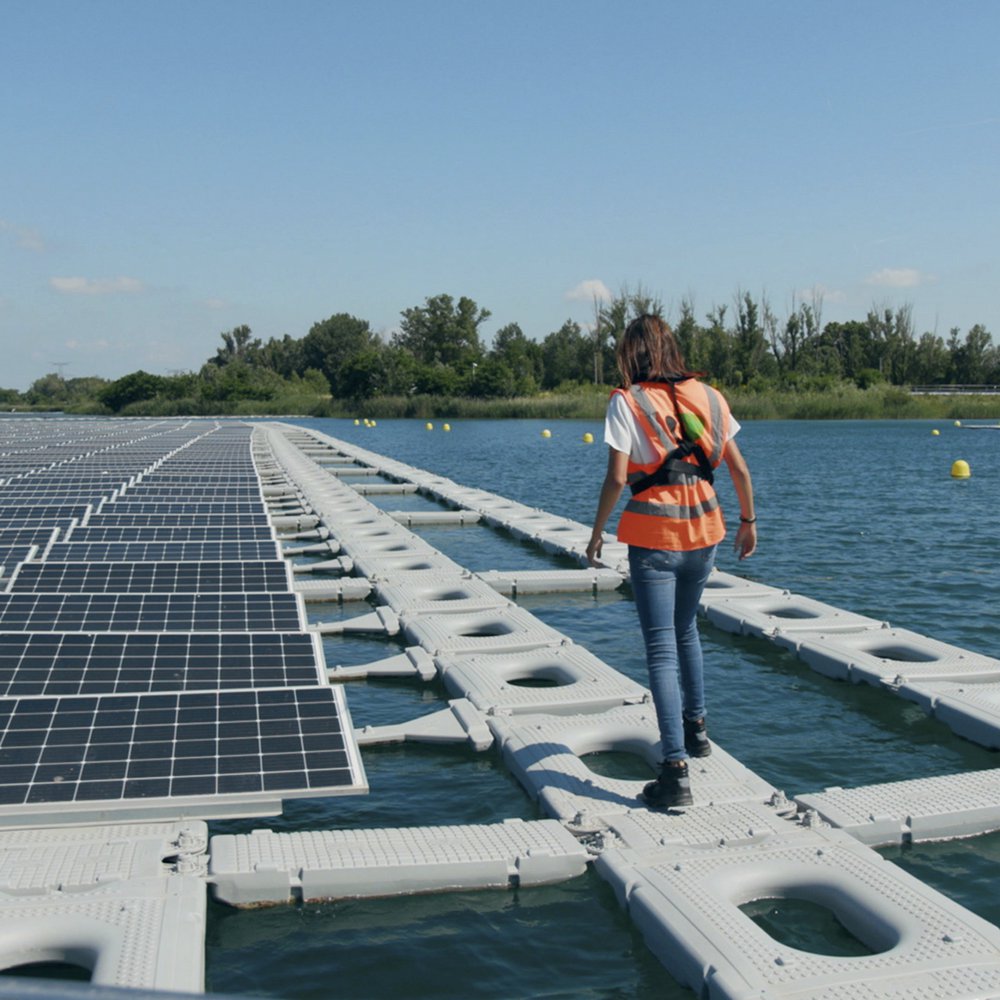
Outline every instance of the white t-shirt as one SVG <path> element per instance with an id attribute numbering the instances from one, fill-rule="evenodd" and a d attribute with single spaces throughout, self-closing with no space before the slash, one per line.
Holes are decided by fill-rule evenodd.
<path id="1" fill-rule="evenodd" d="M 604 434 L 604 442 L 611 447 L 630 456 L 633 462 L 640 464 L 648 464 L 657 460 L 657 454 L 647 436 L 638 423 L 622 393 L 615 393 L 610 399 L 606 415 Z M 734 417 L 730 417 L 728 440 L 736 436 L 741 426 Z"/>

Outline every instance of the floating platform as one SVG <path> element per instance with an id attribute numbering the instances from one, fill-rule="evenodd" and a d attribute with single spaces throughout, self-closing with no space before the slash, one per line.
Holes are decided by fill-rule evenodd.
<path id="1" fill-rule="evenodd" d="M 606 540 L 603 569 L 586 567 L 588 527 L 293 426 L 158 421 L 154 445 L 145 444 L 145 422 L 107 423 L 120 445 L 98 465 L 116 464 L 113 476 L 80 477 L 44 504 L 31 503 L 38 468 L 60 485 L 61 463 L 0 461 L 0 507 L 9 515 L 0 534 L 9 554 L 0 581 L 0 671 L 8 669 L 0 732 L 0 967 L 39 957 L 67 957 L 82 933 L 98 983 L 196 992 L 202 987 L 205 890 L 236 906 L 471 888 L 525 887 L 577 876 L 593 861 L 661 961 L 679 981 L 712 998 L 994 997 L 1000 994 L 1000 931 L 877 856 L 869 846 L 1000 830 L 1000 784 L 995 771 L 802 794 L 792 801 L 716 743 L 710 756 L 692 761 L 694 804 L 680 811 L 650 811 L 639 796 L 661 755 L 648 692 L 508 599 L 523 592 L 612 590 L 628 576 L 625 546 Z M 910 699 L 962 734 L 987 744 L 1000 729 L 1000 663 L 752 580 L 713 572 L 701 608 L 713 626 L 780 644 L 819 672 Z M 360 746 L 400 741 L 452 743 L 499 755 L 549 819 L 483 825 L 219 835 L 206 848 L 204 819 L 278 812 L 285 798 L 365 792 Z M 468 572 L 410 529 L 446 523 L 484 523 L 579 564 L 580 570 Z M 843 960 L 779 945 L 741 909 L 751 900 L 791 897 L 826 906 L 873 954 Z M 355 731 L 347 709 L 346 681 L 390 676 L 443 684 L 449 697 L 435 713 Z M 358 666 L 327 663 L 320 635 L 360 634 L 405 643 L 387 655 Z M 368 490 L 423 493 L 449 507 L 434 518 L 386 513 L 360 495 Z M 371 602 L 338 620 L 306 623 L 304 600 Z M 599 774 L 599 755 L 623 752 L 635 759 L 632 777 Z M 78 472 L 90 466 L 88 436 L 103 423 L 79 421 Z M 35 665 L 46 659 L 77 687 L 59 692 Z M 129 667 L 110 677 L 101 665 L 111 649 Z M 306 563 L 280 566 L 280 551 Z"/>

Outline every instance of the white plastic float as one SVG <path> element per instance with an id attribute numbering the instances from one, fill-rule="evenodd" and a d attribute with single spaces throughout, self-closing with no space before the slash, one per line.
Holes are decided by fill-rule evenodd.
<path id="1" fill-rule="evenodd" d="M 916 702 L 938 721 L 966 739 L 991 749 L 1000 749 L 1000 680 L 993 675 L 989 680 L 977 678 L 961 681 L 918 681 L 900 683 L 898 693 L 903 697 Z"/>
<path id="2" fill-rule="evenodd" d="M 181 824 L 130 824 L 0 832 L 0 969 L 36 962 L 63 962 L 89 968 L 95 985 L 198 992 L 204 988 L 205 878 L 207 829 L 204 823 L 192 821 Z"/>
<path id="3" fill-rule="evenodd" d="M 645 688 L 629 680 L 580 646 L 570 643 L 522 652 L 466 656 L 444 655 L 437 658 L 436 663 L 446 686 L 453 695 L 467 698 L 477 708 L 489 714 L 576 714 L 584 712 L 599 712 L 625 704 L 643 703 L 648 697 Z"/>
<path id="4" fill-rule="evenodd" d="M 658 731 L 652 704 L 617 708 L 603 713 L 560 717 L 549 715 L 496 716 L 488 719 L 508 766 L 529 793 L 541 803 L 548 813 L 579 832 L 595 832 L 610 826 L 611 817 L 637 809 L 647 811 L 640 798 L 644 782 L 653 779 L 661 757 Z M 694 808 L 704 804 L 726 802 L 768 802 L 777 791 L 714 743 L 711 756 L 689 760 Z M 648 767 L 648 776 L 638 780 L 608 778 L 588 768 L 584 758 L 589 754 L 610 751 L 632 753 Z"/>
<path id="5" fill-rule="evenodd" d="M 421 614 L 400 616 L 400 626 L 409 641 L 420 645 L 435 656 L 449 654 L 495 652 L 513 652 L 551 645 L 558 645 L 568 642 L 567 638 L 515 605 L 483 611 L 449 614 Z"/>
<path id="6" fill-rule="evenodd" d="M 724 631 L 736 634 L 773 638 L 800 631 L 823 632 L 855 631 L 880 628 L 883 622 L 842 610 L 821 602 L 785 591 L 778 596 L 769 595 L 763 596 L 747 595 L 707 601 L 705 613 L 712 624 Z"/>
<path id="7" fill-rule="evenodd" d="M 499 824 L 359 830 L 321 831 L 281 834 L 259 829 L 247 835 L 222 835 L 212 838 L 210 877 L 217 898 L 235 906 L 329 899 L 387 896 L 424 892 L 523 887 L 565 880 L 583 873 L 589 860 L 587 850 L 559 824 L 550 820 L 533 821 L 509 820 Z"/>
<path id="8" fill-rule="evenodd" d="M 900 688 L 909 680 L 980 679 L 984 681 L 1000 679 L 1000 660 L 963 649 L 907 630 L 886 627 L 850 634 L 799 634 L 789 641 L 799 658 L 817 672 L 833 678 L 877 685 L 885 682 Z"/>
<path id="9" fill-rule="evenodd" d="M 974 836 L 1000 829 L 1000 768 L 981 771 L 879 784 L 848 789 L 837 787 L 827 788 L 822 792 L 797 795 L 794 800 L 804 809 L 813 810 L 829 824 L 844 830 L 863 843 L 874 846 Z"/>
<path id="10" fill-rule="evenodd" d="M 597 870 L 608 880 L 651 949 L 674 977 L 701 996 L 720 1000 L 832 998 L 990 998 L 1000 995 L 1000 929 L 931 889 L 840 830 L 790 827 L 787 831 L 733 844 L 725 843 L 666 846 L 656 853 L 611 848 L 596 858 Z M 832 911 L 851 934 L 875 953 L 844 958 L 807 952 L 778 942 L 741 910 L 741 905 L 764 899 L 809 901 Z"/>

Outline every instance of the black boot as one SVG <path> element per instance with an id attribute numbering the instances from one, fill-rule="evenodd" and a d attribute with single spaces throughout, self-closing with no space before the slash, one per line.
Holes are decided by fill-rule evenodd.
<path id="1" fill-rule="evenodd" d="M 704 719 L 698 720 L 691 720 L 684 718 L 683 723 L 685 749 L 690 757 L 698 758 L 705 757 L 711 754 L 711 748 Z"/>
<path id="2" fill-rule="evenodd" d="M 643 790 L 643 799 L 650 808 L 661 808 L 666 809 L 694 804 L 690 788 L 690 782 L 686 761 L 678 765 L 667 762 L 662 762 L 659 777 L 645 786 Z"/>

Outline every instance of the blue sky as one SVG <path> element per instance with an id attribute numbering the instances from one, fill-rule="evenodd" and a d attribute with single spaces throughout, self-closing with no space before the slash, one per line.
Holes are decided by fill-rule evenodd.
<path id="1" fill-rule="evenodd" d="M 485 337 L 512 320 L 538 340 L 570 318 L 587 323 L 595 291 L 643 283 L 676 313 L 682 297 L 692 298 L 699 316 L 743 290 L 768 297 L 778 315 L 819 289 L 824 321 L 862 318 L 872 304 L 911 305 L 918 332 L 982 323 L 1000 340 L 998 244 L 1000 237 L 1000 2 L 975 2 L 661 2 L 372 0 L 352 2 L 187 0 L 0 0 L 0 386 L 24 388 L 59 363 L 66 377 L 196 369 L 215 352 L 220 332 L 246 322 L 258 337 L 303 336 L 314 322 L 337 312 L 353 313 L 389 335 L 403 310 L 439 293 L 469 296 L 492 312 Z"/>

